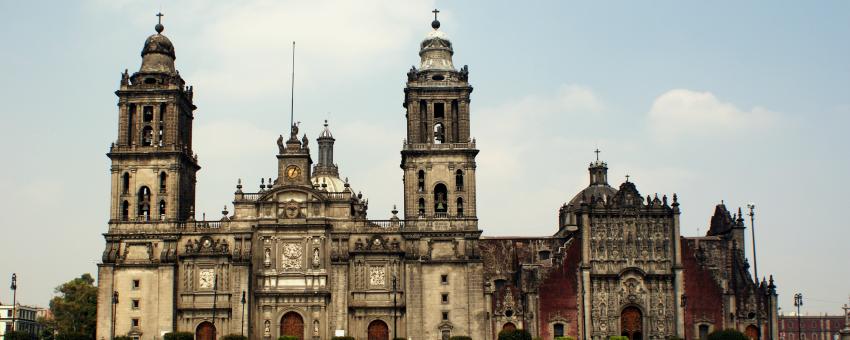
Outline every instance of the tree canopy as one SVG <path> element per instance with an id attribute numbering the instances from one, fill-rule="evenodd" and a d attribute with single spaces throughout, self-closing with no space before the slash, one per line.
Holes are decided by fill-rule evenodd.
<path id="1" fill-rule="evenodd" d="M 56 330 L 60 338 L 73 337 L 71 338 L 94 339 L 95 335 L 97 299 L 97 288 L 94 284 L 94 279 L 90 274 L 86 273 L 79 277 L 62 284 L 55 289 L 57 295 L 48 303 L 54 318 L 46 325 Z"/>

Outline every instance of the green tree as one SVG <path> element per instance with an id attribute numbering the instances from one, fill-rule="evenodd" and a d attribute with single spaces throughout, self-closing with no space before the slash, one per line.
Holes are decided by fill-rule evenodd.
<path id="1" fill-rule="evenodd" d="M 521 329 L 514 330 L 505 330 L 501 331 L 498 335 L 498 340 L 531 340 L 532 338 L 529 332 L 525 330 Z"/>
<path id="2" fill-rule="evenodd" d="M 163 335 L 163 339 L 166 340 L 193 340 L 194 338 L 194 333 L 188 332 L 168 332 Z"/>
<path id="3" fill-rule="evenodd" d="M 712 333 L 708 335 L 708 340 L 747 340 L 748 338 L 741 332 L 734 329 L 727 329 L 725 330 L 719 330 Z"/>
<path id="4" fill-rule="evenodd" d="M 86 273 L 57 287 L 55 291 L 58 295 L 50 301 L 50 309 L 54 317 L 51 325 L 58 333 L 57 339 L 94 339 L 96 322 L 97 294 L 97 289 L 94 285 L 94 280 L 90 274 Z"/>

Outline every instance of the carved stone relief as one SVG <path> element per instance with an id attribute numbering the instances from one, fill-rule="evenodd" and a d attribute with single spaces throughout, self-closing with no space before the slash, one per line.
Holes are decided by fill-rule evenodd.
<path id="1" fill-rule="evenodd" d="M 303 258 L 303 253 L 301 245 L 294 243 L 285 243 L 282 248 L 282 255 L 281 268 L 284 270 L 294 270 L 302 268 Z"/>

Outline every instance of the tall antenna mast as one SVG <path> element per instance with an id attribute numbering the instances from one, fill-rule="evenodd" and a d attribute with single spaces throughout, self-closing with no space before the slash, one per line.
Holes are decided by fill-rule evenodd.
<path id="1" fill-rule="evenodd" d="M 292 45 L 292 62 L 291 85 L 291 113 L 290 126 L 294 126 L 294 81 L 295 59 L 295 43 L 293 40 Z"/>

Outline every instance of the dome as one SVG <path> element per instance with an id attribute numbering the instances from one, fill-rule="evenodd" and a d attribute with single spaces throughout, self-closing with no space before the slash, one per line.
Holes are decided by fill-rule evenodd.
<path id="1" fill-rule="evenodd" d="M 175 73 L 174 61 L 176 57 L 173 44 L 167 37 L 161 34 L 163 27 L 158 24 L 156 28 L 157 33 L 150 36 L 146 39 L 141 54 L 143 59 L 140 72 L 153 73 Z"/>
<path id="2" fill-rule="evenodd" d="M 452 44 L 445 33 L 435 28 L 426 35 L 425 39 L 421 42 L 419 54 L 421 58 L 420 66 L 420 70 L 432 70 L 453 71 L 455 70 L 452 59 L 453 51 Z"/>
<path id="3" fill-rule="evenodd" d="M 318 185 L 321 189 L 322 183 L 326 184 L 326 188 L 328 192 L 343 192 L 345 189 L 345 183 L 340 178 L 336 176 L 326 175 L 314 175 L 311 180 L 314 185 Z"/>
<path id="4" fill-rule="evenodd" d="M 569 201 L 568 205 L 576 205 L 580 204 L 583 200 L 587 200 L 588 204 L 591 197 L 600 197 L 606 200 L 613 196 L 617 193 L 616 189 L 606 184 L 596 184 L 588 187 L 584 189 L 578 193 Z"/>

